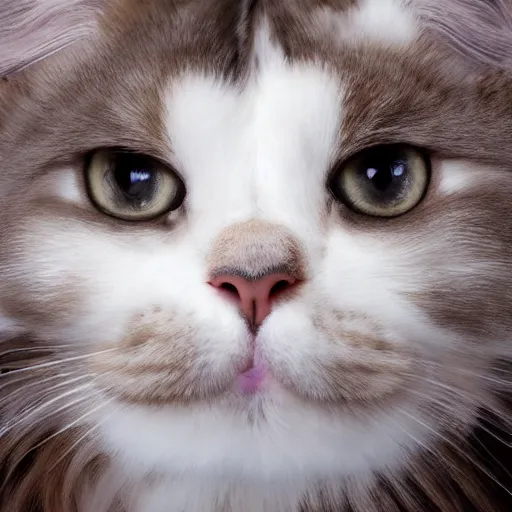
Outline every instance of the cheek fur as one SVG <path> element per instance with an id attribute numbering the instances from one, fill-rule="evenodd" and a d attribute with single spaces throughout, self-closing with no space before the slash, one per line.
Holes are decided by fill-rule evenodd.
<path id="1" fill-rule="evenodd" d="M 510 255 L 512 248 L 512 225 L 509 221 L 512 215 L 512 209 L 507 199 L 512 191 L 507 185 L 494 189 L 485 184 L 478 190 L 474 189 L 440 205 L 443 215 L 424 223 L 424 228 L 416 233 L 411 242 L 417 245 L 420 241 L 431 240 L 432 251 L 422 257 L 418 251 L 416 260 L 425 270 L 426 277 L 418 285 L 417 290 L 407 293 L 409 299 L 429 315 L 437 325 L 444 329 L 459 333 L 469 341 L 501 343 L 510 336 L 512 312 L 512 279 L 510 271 Z"/>
<path id="2" fill-rule="evenodd" d="M 342 409 L 349 403 L 370 405 L 374 403 L 378 406 L 402 389 L 414 371 L 414 352 L 393 338 L 393 332 L 374 322 L 366 315 L 347 311 L 312 308 L 307 312 L 293 304 L 278 309 L 261 330 L 260 340 L 262 351 L 274 374 L 286 388 L 305 399 L 326 403 L 332 408 L 338 407 Z"/>
<path id="3" fill-rule="evenodd" d="M 98 375 L 98 384 L 106 392 L 123 402 L 166 406 L 213 399 L 226 392 L 247 363 L 250 357 L 250 337 L 240 320 L 226 327 L 192 313 L 187 314 L 185 308 L 181 305 L 174 308 L 158 306 L 136 314 L 128 324 L 123 339 L 114 341 L 111 345 L 112 351 L 107 354 L 91 358 L 90 366 Z"/>

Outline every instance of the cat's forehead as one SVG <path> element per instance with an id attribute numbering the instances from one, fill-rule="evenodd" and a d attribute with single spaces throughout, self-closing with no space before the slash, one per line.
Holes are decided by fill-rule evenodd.
<path id="1" fill-rule="evenodd" d="M 399 142 L 417 145 L 443 155 L 503 163 L 511 158 L 503 139 L 512 131 L 506 128 L 512 121 L 510 75 L 488 66 L 474 72 L 457 52 L 432 31 L 418 7 L 428 0 L 262 0 L 258 2 L 226 0 L 192 0 L 143 2 L 135 0 L 109 0 L 101 10 L 92 53 L 69 73 L 78 46 L 48 59 L 49 72 L 42 75 L 46 81 L 42 87 L 36 81 L 31 121 L 13 119 L 13 144 L 26 144 L 28 151 L 39 151 L 31 161 L 51 161 L 55 147 L 71 154 L 80 154 L 100 146 L 124 146 L 166 158 L 173 145 L 169 144 L 166 123 L 169 117 L 169 91 L 189 76 L 204 77 L 208 83 L 214 81 L 231 95 L 251 89 L 273 65 L 285 70 L 309 69 L 322 74 L 339 89 L 329 100 L 333 109 L 343 110 L 336 149 L 342 158 L 368 145 Z M 327 102 L 319 88 L 318 95 L 300 99 L 298 94 L 290 95 L 287 101 L 297 98 L 294 116 L 302 109 L 305 117 L 314 110 L 314 102 Z M 287 87 L 297 91 L 308 74 L 290 73 Z M 42 141 L 32 129 L 33 124 L 43 124 L 48 136 Z M 198 99 L 188 95 L 189 109 L 194 109 Z M 309 109 L 303 109 L 299 101 L 310 101 Z M 449 0 L 446 5 L 464 5 L 458 0 Z M 452 33 L 458 30 L 455 22 Z M 13 103 L 7 95 L 7 104 Z"/>
<path id="2" fill-rule="evenodd" d="M 343 107 L 341 134 L 337 150 L 347 155 L 371 144 L 404 142 L 427 148 L 447 156 L 485 159 L 490 154 L 501 160 L 501 155 L 487 151 L 485 155 L 474 146 L 475 136 L 495 144 L 498 139 L 494 115 L 508 106 L 509 79 L 495 69 L 474 72 L 456 48 L 432 28 L 436 16 L 441 16 L 444 11 L 429 11 L 429 6 L 436 3 L 425 0 L 303 0 L 245 2 L 222 0 L 167 2 L 136 2 L 132 0 L 117 0 L 102 19 L 102 30 L 108 49 L 103 60 L 95 60 L 96 68 L 106 75 L 104 81 L 115 81 L 113 101 L 117 101 L 119 88 L 132 88 L 134 101 L 144 103 L 151 118 L 168 106 L 160 104 L 167 96 L 167 90 L 188 74 L 213 77 L 237 90 L 245 90 L 273 65 L 288 69 L 306 68 L 320 70 L 337 82 L 340 94 L 332 98 L 332 109 Z M 448 0 L 446 12 L 456 13 L 458 0 Z M 455 22 L 451 32 L 461 31 L 460 39 L 470 37 Z M 149 105 L 152 96 L 159 99 Z"/>
<path id="3" fill-rule="evenodd" d="M 157 69 L 172 76 L 184 69 L 211 72 L 232 78 L 243 78 L 249 70 L 252 59 L 264 58 L 266 48 L 260 44 L 263 31 L 273 44 L 281 49 L 289 62 L 304 61 L 336 61 L 340 54 L 350 53 L 360 45 L 373 45 L 377 48 L 401 49 L 414 42 L 422 32 L 417 12 L 405 0 L 291 0 L 284 2 L 262 0 L 257 2 L 225 0 L 214 1 L 150 2 L 139 2 L 132 0 L 114 0 L 102 14 L 100 26 L 103 38 L 120 59 L 128 52 L 136 63 L 140 59 L 158 55 L 161 59 Z"/>

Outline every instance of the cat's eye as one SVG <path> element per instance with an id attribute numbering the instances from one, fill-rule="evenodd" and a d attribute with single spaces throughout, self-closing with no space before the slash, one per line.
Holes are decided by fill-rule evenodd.
<path id="1" fill-rule="evenodd" d="M 125 220 L 140 221 L 153 219 L 178 208 L 182 204 L 185 194 L 185 188 L 183 182 L 175 172 L 162 163 L 148 156 L 126 151 L 110 150 L 99 150 L 92 155 L 85 174 L 88 191 L 91 199 L 98 209 L 112 216 Z"/>
<path id="2" fill-rule="evenodd" d="M 389 145 L 370 148 L 359 153 L 343 164 L 336 168 L 330 180 L 330 187 L 335 197 L 352 210 L 366 215 L 380 217 L 395 217 L 406 213 L 419 204 L 425 195 L 429 184 L 430 176 L 430 163 L 427 156 L 421 151 L 412 147 L 400 145 Z"/>

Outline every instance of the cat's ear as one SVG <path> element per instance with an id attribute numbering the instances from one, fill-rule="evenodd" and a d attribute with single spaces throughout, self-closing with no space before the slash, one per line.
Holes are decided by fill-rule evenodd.
<path id="1" fill-rule="evenodd" d="M 428 27 L 436 32 L 448 42 L 465 57 L 474 61 L 508 70 L 512 70 L 512 0 L 410 0 L 419 9 L 420 15 Z"/>
<path id="2" fill-rule="evenodd" d="M 5 77 L 22 69 L 69 45 L 86 37 L 93 33 L 96 27 L 96 16 L 103 2 L 102 0 L 0 0 L 0 77 Z"/>

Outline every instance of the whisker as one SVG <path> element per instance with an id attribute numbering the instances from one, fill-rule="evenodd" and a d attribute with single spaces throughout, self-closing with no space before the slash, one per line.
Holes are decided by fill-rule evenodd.
<path id="1" fill-rule="evenodd" d="M 51 412 L 51 415 L 45 415 L 40 418 L 39 417 L 39 422 L 42 422 L 41 423 L 52 416 L 53 416 L 61 412 L 69 409 L 76 405 L 91 399 L 91 396 L 85 396 L 87 397 L 82 397 L 75 400 L 71 402 L 69 402 L 62 406 L 56 409 Z"/>
<path id="2" fill-rule="evenodd" d="M 7 474 L 4 478 L 4 482 L 0 486 L 0 495 L 1 495 L 13 474 L 25 457 L 38 448 L 39 448 L 56 436 L 61 435 L 68 430 L 91 414 L 107 405 L 111 401 L 107 401 L 85 414 L 56 433 L 48 437 L 28 450 L 12 464 Z M 69 408 L 79 403 L 89 400 L 91 396 L 86 396 L 65 405 L 53 412 L 56 413 Z M 71 449 L 67 450 L 61 458 L 59 458 L 59 462 L 75 447 L 77 446 L 78 442 L 77 442 L 72 445 Z M 99 426 L 110 417 L 110 414 L 107 418 L 95 426 L 95 428 Z M 56 464 L 47 470 L 49 471 L 54 468 Z M 91 432 L 94 429 L 90 429 Z"/>
<path id="3" fill-rule="evenodd" d="M 443 409 L 450 410 L 450 404 L 433 397 L 431 395 L 415 390 L 409 389 L 408 392 L 437 405 L 442 407 Z M 430 380 L 422 378 L 424 380 L 430 383 L 447 390 L 455 395 L 466 399 L 470 403 L 474 403 L 474 399 L 468 395 L 455 388 L 450 387 Z M 477 426 L 507 448 L 512 448 L 512 442 L 506 441 L 486 427 L 479 421 Z M 502 426 L 488 418 L 487 420 L 490 424 L 502 430 Z M 491 412 L 499 412 L 491 410 Z M 484 405 L 489 406 L 489 403 Z"/>
<path id="4" fill-rule="evenodd" d="M 117 407 L 101 421 L 97 423 L 75 441 L 64 453 L 48 470 L 49 471 L 53 470 L 63 460 L 85 439 L 100 428 L 103 424 L 107 422 L 119 409 L 119 407 Z M 108 401 L 108 402 L 102 405 L 106 405 L 112 401 Z"/>
<path id="5" fill-rule="evenodd" d="M 504 485 L 493 475 L 489 471 L 476 461 L 470 457 L 454 443 L 448 438 L 417 418 L 401 408 L 396 408 L 400 413 L 408 417 L 422 426 L 428 430 L 440 439 L 450 446 L 461 456 L 470 463 L 472 464 L 501 488 L 508 494 L 512 497 L 512 491 L 510 490 Z"/>
<path id="6" fill-rule="evenodd" d="M 436 380 L 428 378 L 422 375 L 420 375 L 409 373 L 405 373 L 404 375 L 417 379 L 421 379 L 423 381 L 441 388 L 451 391 L 457 388 Z"/>
<path id="7" fill-rule="evenodd" d="M 508 448 L 512 448 L 512 443 L 504 440 L 500 436 L 493 432 L 479 421 L 477 425 L 479 429 L 480 429 L 486 433 L 501 444 Z M 509 471 L 493 454 L 477 436 L 475 440 L 487 453 L 501 468 L 512 480 L 512 475 Z M 441 406 L 446 409 L 450 408 L 448 404 L 434 399 L 429 395 L 411 390 L 409 391 L 420 397 L 428 400 L 435 403 L 439 406 Z M 423 413 L 427 413 L 425 409 L 423 409 Z M 498 424 L 494 426 L 500 427 Z"/>
<path id="8" fill-rule="evenodd" d="M 20 378 L 16 378 L 11 380 L 10 382 L 7 378 L 8 382 L 5 383 L 1 385 L 0 386 L 0 390 L 1 390 L 7 387 L 12 386 L 16 384 L 32 380 L 33 376 L 29 375 L 25 375 Z M 38 381 L 40 383 L 47 381 L 45 380 L 55 379 L 61 377 L 66 377 L 70 375 L 75 375 L 76 372 L 68 372 L 64 373 L 51 376 L 46 379 Z"/>
<path id="9" fill-rule="evenodd" d="M 47 408 L 54 403 L 67 397 L 77 393 L 85 389 L 89 389 L 93 387 L 92 383 L 88 383 L 78 387 L 64 393 L 47 401 L 42 404 L 31 409 L 24 415 L 14 423 L 0 430 L 0 438 L 6 434 L 14 428 L 24 422 L 25 422 L 39 412 Z M 54 414 L 72 406 L 79 402 L 91 398 L 89 397 L 83 397 L 76 402 L 72 402 L 63 407 L 53 411 Z"/>
<path id="10" fill-rule="evenodd" d="M 503 471 L 508 477 L 512 479 L 512 474 L 500 461 L 485 445 L 478 437 L 476 437 L 476 441 L 480 446 L 493 460 Z M 508 448 L 512 447 L 511 445 L 507 445 L 507 443 L 502 443 L 505 444 Z M 492 433 L 487 430 L 485 430 L 487 433 L 492 435 Z"/>
<path id="11" fill-rule="evenodd" d="M 30 449 L 22 458 L 32 451 L 42 446 L 48 442 L 52 439 L 68 431 L 88 417 L 105 407 L 110 403 L 116 399 L 112 398 L 108 400 L 93 408 L 86 413 L 81 416 L 56 432 L 49 436 L 39 443 Z"/>
<path id="12" fill-rule="evenodd" d="M 457 368 L 453 371 L 463 374 L 470 375 L 482 380 L 487 381 L 501 385 L 512 386 L 512 380 L 503 379 L 490 377 L 490 376 L 486 374 L 478 373 L 472 370 L 464 368 Z M 512 371 L 506 370 L 506 369 L 494 366 L 486 366 L 485 369 L 491 373 L 493 372 L 505 374 L 512 374 Z M 424 361 L 420 361 L 421 367 L 426 368 L 430 367 L 438 369 L 440 368 L 444 368 L 443 364 L 430 361 L 426 362 Z M 410 375 L 413 377 L 417 377 L 419 375 Z"/>
<path id="13" fill-rule="evenodd" d="M 442 460 L 449 466 L 457 471 L 461 474 L 464 474 L 460 468 L 457 468 L 455 464 L 444 456 L 438 450 L 433 447 L 429 446 L 417 438 L 395 420 L 392 418 L 388 419 L 393 423 L 403 432 L 415 442 L 425 450 Z"/>
<path id="14" fill-rule="evenodd" d="M 476 426 L 488 434 L 501 444 L 508 448 L 512 448 L 512 442 L 506 441 L 486 427 L 480 420 Z M 414 390 L 410 390 L 408 391 L 422 398 L 426 398 L 437 405 L 444 406 L 442 407 L 449 410 L 450 404 L 446 403 L 446 404 L 438 400 L 434 399 L 428 395 Z M 500 428 L 501 426 L 495 422 L 488 420 L 493 426 Z"/>
<path id="15" fill-rule="evenodd" d="M 416 443 L 433 456 L 433 460 L 427 461 L 431 468 L 435 469 L 435 465 L 436 461 L 442 461 L 444 464 L 446 469 L 453 474 L 457 474 L 463 483 L 466 480 L 467 476 L 466 472 L 453 461 L 448 458 L 439 450 L 433 446 L 429 446 L 417 438 L 395 420 L 391 418 L 390 419 L 396 426 Z M 410 477 L 414 479 L 419 487 L 423 489 L 423 492 L 428 492 L 429 487 L 428 482 L 425 487 L 425 477 L 418 473 L 417 468 L 415 468 L 414 464 L 409 464 Z M 470 460 L 470 462 L 476 465 L 475 462 Z M 434 475 L 434 478 L 438 479 L 440 478 Z M 497 479 L 490 477 L 494 481 Z M 404 488 L 402 492 L 407 491 Z"/>
<path id="16" fill-rule="evenodd" d="M 29 352 L 27 353 L 36 352 L 50 352 L 58 349 L 65 348 L 74 347 L 70 343 L 65 345 L 55 345 L 36 347 L 24 348 L 20 348 L 8 350 L 0 353 L 0 358 L 5 357 L 12 354 L 18 353 L 22 353 Z"/>
<path id="17" fill-rule="evenodd" d="M 434 451 L 433 450 L 433 449 L 417 438 L 403 427 L 400 423 L 395 420 L 389 415 L 388 419 L 393 423 L 403 432 L 407 435 L 416 443 L 424 449 L 430 452 Z"/>
<path id="18" fill-rule="evenodd" d="M 49 381 L 54 380 L 61 377 L 61 375 L 57 375 L 59 376 L 54 376 L 44 379 L 36 381 L 24 386 L 20 387 L 9 394 L 5 396 L 0 396 L 0 404 L 9 400 L 12 400 L 13 396 L 26 391 L 27 389 L 39 386 Z M 96 374 L 86 374 L 66 380 L 55 385 L 49 388 L 43 390 L 44 393 L 50 393 L 62 387 L 84 379 L 93 377 Z M 66 375 L 74 375 L 74 372 L 70 372 Z"/>
<path id="19" fill-rule="evenodd" d="M 116 349 L 108 349 L 100 351 L 86 354 L 67 358 L 56 361 L 49 362 L 13 370 L 5 374 L 0 375 L 0 379 L 26 372 L 57 366 L 65 364 L 71 362 L 82 360 L 98 355 L 100 355 L 114 351 Z"/>

